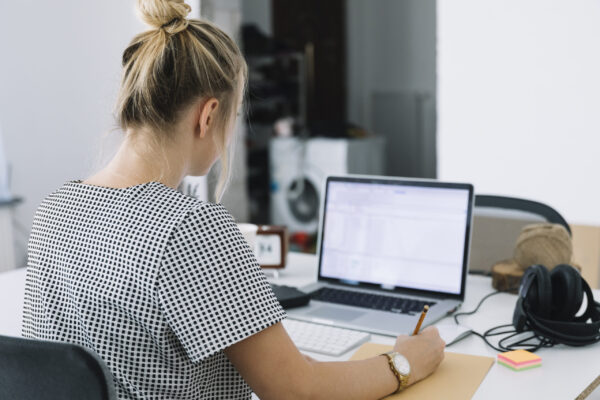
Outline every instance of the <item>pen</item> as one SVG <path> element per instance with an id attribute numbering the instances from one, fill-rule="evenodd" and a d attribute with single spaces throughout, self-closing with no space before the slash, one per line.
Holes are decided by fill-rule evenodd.
<path id="1" fill-rule="evenodd" d="M 425 305 L 418 322 L 412 335 L 417 335 L 419 331 L 425 317 L 429 309 L 429 305 Z"/>

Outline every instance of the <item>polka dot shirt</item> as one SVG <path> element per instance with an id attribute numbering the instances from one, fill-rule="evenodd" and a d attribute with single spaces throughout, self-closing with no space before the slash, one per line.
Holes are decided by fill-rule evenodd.
<path id="1" fill-rule="evenodd" d="M 249 399 L 252 391 L 222 351 L 229 346 L 282 320 L 285 316 L 253 254 L 229 213 L 221 205 L 197 201 L 157 182 L 120 189 L 92 186 L 75 181 L 67 183 L 43 201 L 36 213 L 28 248 L 28 261 L 22 334 L 26 337 L 80 344 L 98 353 L 112 371 L 119 399 Z"/>

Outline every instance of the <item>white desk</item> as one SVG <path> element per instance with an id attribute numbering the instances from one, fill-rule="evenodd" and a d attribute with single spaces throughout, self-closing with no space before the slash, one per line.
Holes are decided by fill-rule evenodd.
<path id="1" fill-rule="evenodd" d="M 23 268 L 0 273 L 0 335 L 13 336 L 21 336 L 22 317 L 25 283 L 25 274 L 26 270 Z"/>
<path id="2" fill-rule="evenodd" d="M 543 367 L 521 372 L 514 372 L 505 367 L 494 364 L 473 399 L 504 399 L 508 397 L 516 399 L 573 399 L 600 374 L 600 344 L 579 348 L 559 346 L 549 349 L 541 349 L 536 353 L 543 358 Z M 0 335 L 20 336 L 21 319 L 25 277 L 25 269 L 21 269 L 0 274 Z M 493 326 L 511 322 L 516 296 L 508 294 L 499 294 L 488 299 L 476 315 L 462 317 L 460 322 L 481 332 Z M 308 284 L 316 279 L 316 256 L 291 253 L 288 260 L 288 267 L 280 273 L 280 277 L 272 282 L 297 286 Z M 471 310 L 484 295 L 492 291 L 490 279 L 478 276 L 468 276 L 467 297 L 462 310 Z M 495 357 L 497 353 L 485 345 L 480 338 L 472 336 L 447 349 L 448 351 Z M 385 336 L 373 335 L 371 341 L 392 345 L 395 338 Z M 311 354 L 314 358 L 322 360 L 344 360 L 350 358 L 352 351 L 337 358 L 328 357 L 317 354 Z M 439 323 L 452 323 L 452 318 L 446 318 Z M 594 295 L 600 297 L 600 291 L 595 290 Z M 594 393 L 595 397 L 589 397 L 598 399 L 599 394 Z"/>
<path id="3" fill-rule="evenodd" d="M 15 199 L 10 201 L 0 201 L 0 272 L 14 269 L 16 265 L 15 257 L 13 227 L 13 210 L 16 205 L 20 203 L 21 199 Z"/>
<path id="4" fill-rule="evenodd" d="M 536 352 L 542 359 L 542 367 L 520 372 L 515 372 L 495 363 L 473 398 L 484 400 L 504 399 L 508 398 L 521 399 L 573 399 L 600 374 L 600 343 L 595 345 L 577 348 L 560 345 L 547 349 L 541 349 Z M 475 315 L 458 317 L 461 324 L 471 327 L 477 331 L 482 332 L 494 326 L 511 323 L 517 295 L 503 293 L 493 296 L 484 302 L 481 308 Z M 270 279 L 274 283 L 296 286 L 301 286 L 315 281 L 317 274 L 316 256 L 290 253 L 286 270 L 281 271 L 279 279 Z M 482 297 L 493 291 L 490 278 L 479 276 L 469 276 L 467 283 L 467 295 L 461 311 L 471 311 Z M 496 357 L 497 352 L 490 348 L 478 337 L 473 335 L 446 349 L 453 352 Z M 337 358 L 329 357 L 314 353 L 309 353 L 313 358 L 321 360 L 347 360 L 355 350 Z M 371 341 L 379 343 L 392 345 L 396 339 L 386 336 L 372 335 Z M 439 321 L 440 324 L 455 323 L 450 317 Z M 587 399 L 600 399 L 600 393 L 595 393 Z M 600 299 L 600 290 L 594 290 L 594 296 Z"/>

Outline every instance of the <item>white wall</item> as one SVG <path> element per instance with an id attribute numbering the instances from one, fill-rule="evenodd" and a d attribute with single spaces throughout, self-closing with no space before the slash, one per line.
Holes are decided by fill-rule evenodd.
<path id="1" fill-rule="evenodd" d="M 120 77 L 120 57 L 129 40 L 143 28 L 134 15 L 134 1 L 108 0 L 97 2 L 63 0 L 49 1 L 0 1 L 0 13 L 3 17 L 0 26 L 0 113 L 2 117 L 7 157 L 12 166 L 13 194 L 24 197 L 25 201 L 18 209 L 18 220 L 26 232 L 20 232 L 24 237 L 29 230 L 34 210 L 43 198 L 67 180 L 85 178 L 97 165 L 99 150 L 103 135 L 118 136 L 112 116 L 112 109 Z"/>
<path id="2" fill-rule="evenodd" d="M 569 222 L 600 225 L 600 72 L 600 0 L 526 0 L 513 1 L 497 0 L 443 0 L 438 2 L 438 174 L 440 179 L 473 181 L 477 192 L 517 196 L 545 202 L 560 211 Z"/>

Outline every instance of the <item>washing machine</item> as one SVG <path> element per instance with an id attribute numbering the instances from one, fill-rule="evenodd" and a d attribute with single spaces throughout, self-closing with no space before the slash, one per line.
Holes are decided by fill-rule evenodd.
<path id="1" fill-rule="evenodd" d="M 318 228 L 320 203 L 325 181 L 328 175 L 358 174 L 383 175 L 384 161 L 384 142 L 382 138 L 348 139 L 320 138 L 273 138 L 270 143 L 271 207 L 271 223 L 277 225 L 286 225 L 291 233 L 301 232 L 312 234 L 316 233 Z"/>

